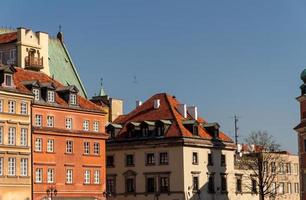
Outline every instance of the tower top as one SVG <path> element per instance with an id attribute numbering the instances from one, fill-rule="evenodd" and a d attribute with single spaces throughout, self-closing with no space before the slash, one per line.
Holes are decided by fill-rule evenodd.
<path id="1" fill-rule="evenodd" d="M 100 81 L 100 90 L 98 94 L 98 96 L 107 96 L 107 95 L 103 87 L 103 78 L 101 78 Z"/>

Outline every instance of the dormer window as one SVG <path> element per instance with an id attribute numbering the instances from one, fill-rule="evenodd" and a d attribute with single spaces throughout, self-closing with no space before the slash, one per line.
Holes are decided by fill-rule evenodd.
<path id="1" fill-rule="evenodd" d="M 13 85 L 12 75 L 10 74 L 5 74 L 5 86 L 12 87 Z"/>
<path id="2" fill-rule="evenodd" d="M 77 104 L 77 100 L 76 96 L 77 98 L 76 94 L 70 94 L 69 101 L 70 101 L 70 105 L 76 105 Z"/>
<path id="3" fill-rule="evenodd" d="M 55 101 L 55 95 L 54 91 L 48 90 L 47 95 L 47 101 L 51 103 L 54 103 Z"/>
<path id="4" fill-rule="evenodd" d="M 32 91 L 34 95 L 34 100 L 39 101 L 40 99 L 40 90 L 37 88 L 33 88 Z"/>

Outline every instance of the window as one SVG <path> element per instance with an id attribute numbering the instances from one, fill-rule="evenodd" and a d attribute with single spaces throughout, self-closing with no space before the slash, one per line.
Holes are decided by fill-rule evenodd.
<path id="1" fill-rule="evenodd" d="M 88 142 L 84 142 L 84 154 L 90 154 L 90 143 Z"/>
<path id="2" fill-rule="evenodd" d="M 65 123 L 66 121 L 66 129 L 72 129 L 72 118 L 66 118 Z"/>
<path id="3" fill-rule="evenodd" d="M 11 113 L 15 113 L 16 111 L 16 102 L 11 100 L 9 101 L 8 102 L 8 112 Z"/>
<path id="4" fill-rule="evenodd" d="M 100 153 L 100 144 L 95 142 L 94 145 L 94 153 L 95 155 L 99 155 Z"/>
<path id="5" fill-rule="evenodd" d="M 47 142 L 47 152 L 50 152 L 48 153 L 53 152 L 54 152 L 54 140 L 53 139 L 49 139 Z"/>
<path id="6" fill-rule="evenodd" d="M 5 74 L 5 86 L 9 86 L 9 87 L 13 86 L 12 75 L 9 74 Z"/>
<path id="7" fill-rule="evenodd" d="M 98 121 L 94 121 L 93 126 L 93 131 L 95 132 L 99 132 L 99 122 Z"/>
<path id="8" fill-rule="evenodd" d="M 27 144 L 28 142 L 27 138 L 28 134 L 28 129 L 26 128 L 21 128 L 20 143 L 21 146 L 25 146 L 29 145 Z"/>
<path id="9" fill-rule="evenodd" d="M 193 184 L 193 188 L 192 186 L 194 192 L 195 190 L 197 192 L 199 189 L 199 177 L 197 176 L 193 176 L 192 178 Z"/>
<path id="10" fill-rule="evenodd" d="M 198 135 L 198 125 L 193 125 L 193 135 Z"/>
<path id="11" fill-rule="evenodd" d="M 1 156 L 0 159 L 0 176 L 4 175 L 3 174 L 3 166 L 4 166 L 3 162 L 3 158 Z"/>
<path id="12" fill-rule="evenodd" d="M 214 175 L 212 174 L 210 174 L 208 180 L 208 193 L 215 193 L 214 177 Z"/>
<path id="13" fill-rule="evenodd" d="M 166 152 L 162 152 L 160 153 L 159 154 L 159 164 L 162 165 L 167 165 L 169 160 L 168 159 L 168 153 Z"/>
<path id="14" fill-rule="evenodd" d="M 146 180 L 146 191 L 147 193 L 151 193 L 155 192 L 155 177 L 147 177 Z"/>
<path id="15" fill-rule="evenodd" d="M 4 131 L 2 130 L 4 130 L 3 126 L 0 126 L 0 144 L 3 144 L 3 139 Z"/>
<path id="16" fill-rule="evenodd" d="M 278 190 L 279 194 L 284 194 L 284 183 L 282 182 L 280 183 L 279 184 L 279 192 Z"/>
<path id="17" fill-rule="evenodd" d="M 251 180 L 252 188 L 252 193 L 257 193 L 257 183 L 256 179 L 252 178 Z"/>
<path id="18" fill-rule="evenodd" d="M 16 128 L 14 127 L 9 127 L 8 140 L 8 145 L 15 145 L 16 143 L 15 138 L 16 140 Z"/>
<path id="19" fill-rule="evenodd" d="M 240 176 L 236 176 L 236 193 L 242 193 L 242 175 L 238 175 Z"/>
<path id="20" fill-rule="evenodd" d="M 284 174 L 285 172 L 285 167 L 284 163 L 279 163 L 279 172 L 280 174 Z"/>
<path id="21" fill-rule="evenodd" d="M 276 194 L 276 183 L 274 182 L 272 183 L 271 184 L 271 192 L 272 194 Z"/>
<path id="22" fill-rule="evenodd" d="M 291 163 L 286 163 L 286 172 L 287 174 L 291 174 Z"/>
<path id="23" fill-rule="evenodd" d="M 223 153 L 221 156 L 221 166 L 226 166 L 226 157 Z"/>
<path id="24" fill-rule="evenodd" d="M 208 164 L 209 166 L 213 166 L 213 158 L 212 153 L 208 153 Z"/>
<path id="25" fill-rule="evenodd" d="M 66 140 L 66 153 L 71 153 L 69 154 L 73 153 L 73 141 L 68 140 L 67 142 Z"/>
<path id="26" fill-rule="evenodd" d="M 38 183 L 42 183 L 43 176 L 43 172 L 42 168 L 37 168 L 35 174 L 36 175 L 35 182 Z"/>
<path id="27" fill-rule="evenodd" d="M 35 115 L 35 124 L 36 126 L 41 127 L 42 125 L 42 115 Z"/>
<path id="28" fill-rule="evenodd" d="M 54 127 L 54 116 L 47 116 L 47 127 Z"/>
<path id="29" fill-rule="evenodd" d="M 271 172 L 274 173 L 276 172 L 276 166 L 275 162 L 271 162 Z"/>
<path id="30" fill-rule="evenodd" d="M 47 101 L 51 103 L 55 102 L 55 95 L 54 91 L 48 90 L 47 95 Z"/>
<path id="31" fill-rule="evenodd" d="M 70 104 L 72 105 L 76 105 L 77 104 L 76 95 L 77 94 L 70 94 Z"/>
<path id="32" fill-rule="evenodd" d="M 88 120 L 84 120 L 83 123 L 83 129 L 84 131 L 88 131 L 89 129 L 89 121 Z"/>
<path id="33" fill-rule="evenodd" d="M 42 150 L 42 138 L 36 138 L 35 143 L 35 151 L 37 152 L 41 152 Z"/>
<path id="34" fill-rule="evenodd" d="M 295 163 L 294 165 L 294 169 L 292 170 L 294 170 L 294 174 L 298 175 L 299 171 L 298 168 L 298 164 Z"/>
<path id="35" fill-rule="evenodd" d="M 108 155 L 106 159 L 106 161 L 107 163 L 106 162 L 107 167 L 114 167 L 114 156 L 112 156 Z"/>
<path id="36" fill-rule="evenodd" d="M 15 176 L 16 174 L 16 158 L 8 158 L 8 175 L 11 176 Z"/>
<path id="37" fill-rule="evenodd" d="M 220 174 L 221 178 L 221 192 L 224 192 L 222 193 L 227 192 L 227 179 L 226 174 Z"/>
<path id="38" fill-rule="evenodd" d="M 0 99 L 0 112 L 3 112 L 3 101 L 4 100 Z"/>
<path id="39" fill-rule="evenodd" d="M 134 180 L 136 180 L 132 177 L 128 177 L 128 179 L 127 177 L 125 181 L 126 189 L 126 193 L 131 193 L 135 192 L 135 187 Z"/>
<path id="40" fill-rule="evenodd" d="M 169 177 L 160 177 L 160 191 L 161 193 L 165 192 L 169 192 L 170 191 L 169 188 Z"/>
<path id="41" fill-rule="evenodd" d="M 7 63 L 10 64 L 14 64 L 16 59 L 16 49 L 10 49 L 10 57 L 11 63 Z"/>
<path id="42" fill-rule="evenodd" d="M 112 194 L 116 193 L 115 192 L 116 185 L 115 184 L 115 177 L 107 177 L 106 184 L 106 189 L 107 193 Z"/>
<path id="43" fill-rule="evenodd" d="M 73 182 L 73 170 L 71 169 L 67 169 L 66 172 L 66 183 L 68 184 L 72 184 Z"/>
<path id="44" fill-rule="evenodd" d="M 198 153 L 197 152 L 193 152 L 192 155 L 192 164 L 196 165 L 197 163 L 198 165 Z"/>
<path id="45" fill-rule="evenodd" d="M 268 163 L 269 162 L 265 161 L 263 163 L 263 169 L 264 173 L 268 173 L 268 169 L 269 171 L 268 167 Z"/>
<path id="46" fill-rule="evenodd" d="M 90 170 L 85 170 L 84 177 L 84 183 L 86 184 L 90 184 Z"/>
<path id="47" fill-rule="evenodd" d="M 94 184 L 100 184 L 100 171 L 99 170 L 95 170 L 94 173 Z"/>
<path id="48" fill-rule="evenodd" d="M 35 101 L 39 101 L 40 99 L 40 90 L 36 88 L 32 89 L 32 91 L 34 95 L 34 99 Z"/>
<path id="49" fill-rule="evenodd" d="M 27 176 L 28 174 L 28 159 L 26 158 L 21 158 L 20 163 L 20 176 Z"/>
<path id="50" fill-rule="evenodd" d="M 287 183 L 287 192 L 290 194 L 292 194 L 292 188 L 291 183 Z"/>
<path id="51" fill-rule="evenodd" d="M 294 191 L 295 193 L 299 193 L 299 188 L 300 190 L 299 185 L 298 183 L 294 183 Z"/>
<path id="52" fill-rule="evenodd" d="M 130 154 L 126 155 L 126 166 L 134 166 L 134 155 Z"/>
<path id="53" fill-rule="evenodd" d="M 27 110 L 28 104 L 26 102 L 22 102 L 21 105 L 20 115 L 21 114 L 26 115 L 27 114 Z"/>
<path id="54" fill-rule="evenodd" d="M 153 153 L 147 153 L 146 156 L 146 164 L 149 165 L 155 165 L 155 154 Z"/>
<path id="55" fill-rule="evenodd" d="M 47 183 L 53 183 L 54 181 L 54 169 L 49 168 L 47 172 Z"/>

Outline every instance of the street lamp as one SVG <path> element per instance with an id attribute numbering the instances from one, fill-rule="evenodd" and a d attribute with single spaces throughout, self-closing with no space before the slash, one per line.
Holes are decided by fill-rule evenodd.
<path id="1" fill-rule="evenodd" d="M 53 200 L 53 197 L 57 196 L 57 189 L 54 187 L 52 186 L 46 190 L 47 195 L 48 199 L 49 200 Z"/>

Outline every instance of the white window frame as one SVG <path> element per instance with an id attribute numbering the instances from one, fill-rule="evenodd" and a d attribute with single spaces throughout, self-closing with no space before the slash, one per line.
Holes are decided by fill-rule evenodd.
<path id="1" fill-rule="evenodd" d="M 96 155 L 100 155 L 100 143 L 96 142 L 94 144 L 94 154 Z"/>
<path id="2" fill-rule="evenodd" d="M 13 82 L 13 78 L 12 74 L 4 74 L 4 85 L 8 87 L 12 87 L 14 85 Z M 8 80 L 10 80 L 10 84 L 7 84 Z"/>
<path id="3" fill-rule="evenodd" d="M 47 183 L 54 183 L 54 169 L 52 168 L 48 168 L 47 173 Z"/>
<path id="4" fill-rule="evenodd" d="M 73 141 L 71 140 L 66 140 L 66 153 L 68 154 L 72 154 L 73 152 Z"/>
<path id="5" fill-rule="evenodd" d="M 84 184 L 90 184 L 90 170 L 85 170 L 84 175 Z"/>
<path id="6" fill-rule="evenodd" d="M 16 176 L 16 158 L 10 157 L 8 159 L 8 176 Z"/>
<path id="7" fill-rule="evenodd" d="M 93 131 L 95 132 L 99 132 L 99 121 L 94 121 L 93 124 Z"/>
<path id="8" fill-rule="evenodd" d="M 47 152 L 50 153 L 54 152 L 54 140 L 52 139 L 48 139 L 47 142 Z"/>
<path id="9" fill-rule="evenodd" d="M 54 127 L 54 116 L 52 116 L 48 115 L 47 118 L 47 127 Z"/>
<path id="10" fill-rule="evenodd" d="M 28 129 L 26 128 L 21 128 L 20 137 L 20 145 L 23 146 L 28 146 Z"/>
<path id="11" fill-rule="evenodd" d="M 42 183 L 43 181 L 42 182 L 43 178 L 43 169 L 41 168 L 36 168 L 35 173 L 35 182 L 38 183 Z"/>
<path id="12" fill-rule="evenodd" d="M 8 136 L 8 145 L 16 145 L 16 128 L 14 127 L 9 127 Z"/>
<path id="13" fill-rule="evenodd" d="M 39 114 L 35 115 L 35 126 L 40 127 L 42 127 L 42 117 L 43 119 L 42 115 L 37 115 Z"/>
<path id="14" fill-rule="evenodd" d="M 75 94 L 71 94 L 70 93 L 69 98 L 70 105 L 77 105 L 77 95 Z"/>
<path id="15" fill-rule="evenodd" d="M 28 158 L 21 158 L 20 163 L 20 176 L 28 176 Z"/>
<path id="16" fill-rule="evenodd" d="M 95 170 L 94 173 L 94 184 L 100 184 L 100 171 L 99 170 Z"/>
<path id="17" fill-rule="evenodd" d="M 0 126 L 0 144 L 3 144 L 4 140 L 4 127 L 2 126 Z"/>
<path id="18" fill-rule="evenodd" d="M 37 88 L 33 88 L 32 91 L 34 95 L 34 99 L 35 101 L 39 101 L 40 99 L 40 90 Z"/>
<path id="19" fill-rule="evenodd" d="M 25 115 L 29 114 L 28 113 L 28 103 L 26 102 L 21 102 L 20 113 L 20 114 Z"/>
<path id="20" fill-rule="evenodd" d="M 16 101 L 12 100 L 9 100 L 8 103 L 8 112 L 13 114 L 16 113 Z"/>
<path id="21" fill-rule="evenodd" d="M 3 99 L 0 99 L 0 112 L 4 112 L 3 107 Z"/>
<path id="22" fill-rule="evenodd" d="M 42 138 L 36 138 L 35 141 L 35 152 L 42 152 Z"/>
<path id="23" fill-rule="evenodd" d="M 66 169 L 66 184 L 72 184 L 73 182 L 73 169 Z"/>
<path id="24" fill-rule="evenodd" d="M 90 142 L 84 142 L 84 153 L 85 155 L 89 155 L 90 153 Z"/>
<path id="25" fill-rule="evenodd" d="M 89 120 L 84 120 L 83 123 L 83 130 L 85 131 L 89 131 Z"/>
<path id="26" fill-rule="evenodd" d="M 72 129 L 72 122 L 73 124 L 72 118 L 67 118 L 66 117 L 65 122 L 66 129 Z"/>
<path id="27" fill-rule="evenodd" d="M 4 174 L 3 170 L 4 172 L 4 165 L 3 161 L 4 163 L 4 158 L 2 157 L 0 157 L 0 176 L 3 176 Z"/>
<path id="28" fill-rule="evenodd" d="M 51 103 L 54 103 L 55 101 L 55 92 L 51 90 L 48 90 L 47 93 L 47 101 Z"/>

